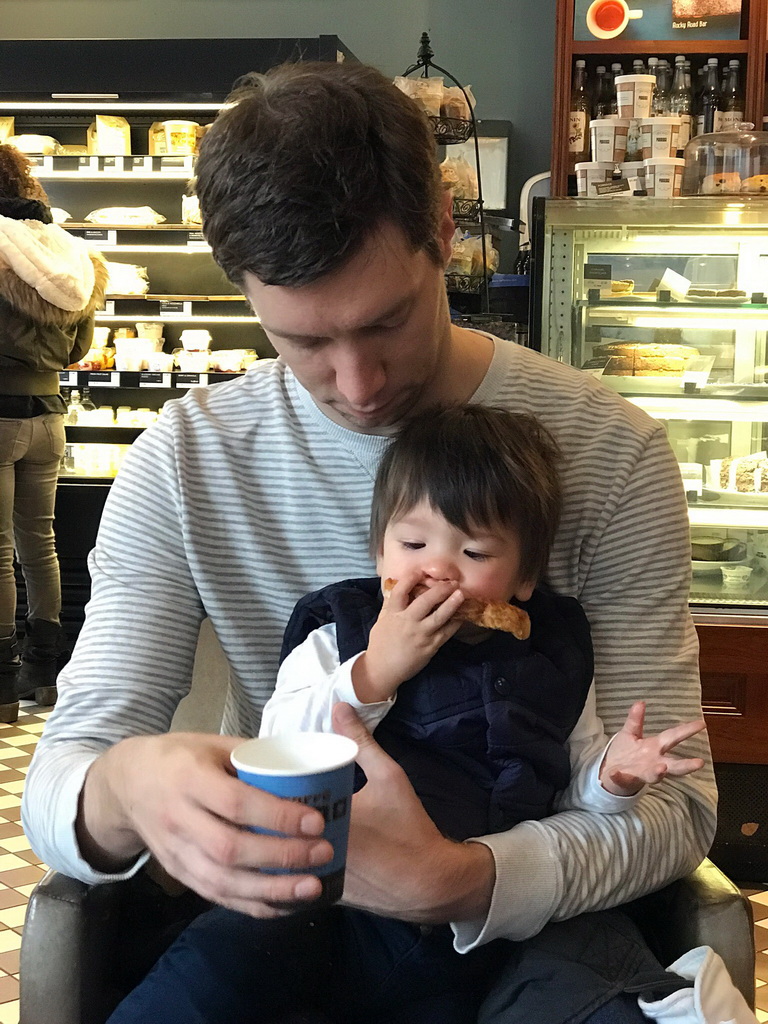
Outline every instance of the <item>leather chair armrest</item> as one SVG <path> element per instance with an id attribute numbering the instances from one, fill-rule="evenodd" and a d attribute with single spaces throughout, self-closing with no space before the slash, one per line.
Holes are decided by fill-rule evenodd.
<path id="1" fill-rule="evenodd" d="M 53 1013 L 58 1024 L 101 1024 L 111 1012 L 119 998 L 110 981 L 118 944 L 118 911 L 120 882 L 91 886 L 49 869 L 31 894 L 22 939 L 20 969 L 20 1024 L 50 1024 Z"/>
<path id="2" fill-rule="evenodd" d="M 754 936 L 751 906 L 738 888 L 710 860 L 705 860 L 694 872 L 658 892 L 642 898 L 628 907 L 660 961 L 667 966 L 688 950 L 703 945 L 709 946 L 721 956 L 737 988 L 742 992 L 750 1007 L 754 1009 L 755 997 L 754 975 L 755 957 Z"/>

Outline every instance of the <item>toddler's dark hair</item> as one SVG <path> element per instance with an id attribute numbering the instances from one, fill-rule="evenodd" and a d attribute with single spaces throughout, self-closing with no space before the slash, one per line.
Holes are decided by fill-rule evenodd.
<path id="1" fill-rule="evenodd" d="M 516 531 L 521 546 L 521 579 L 535 584 L 545 572 L 561 513 L 562 495 L 558 471 L 560 452 L 555 440 L 535 417 L 477 404 L 427 410 L 405 423 L 383 457 L 374 486 L 370 534 L 372 554 L 380 552 L 387 525 L 424 500 L 460 531 L 499 527 Z"/>

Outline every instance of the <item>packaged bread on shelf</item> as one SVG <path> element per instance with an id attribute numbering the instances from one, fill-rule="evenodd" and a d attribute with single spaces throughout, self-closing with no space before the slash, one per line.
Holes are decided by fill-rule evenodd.
<path id="1" fill-rule="evenodd" d="M 189 225 L 198 226 L 202 224 L 202 217 L 200 209 L 199 198 L 195 195 L 183 195 L 181 205 L 182 223 Z"/>
<path id="2" fill-rule="evenodd" d="M 95 154 L 104 156 L 131 155 L 130 125 L 127 120 L 119 115 L 96 115 L 95 124 Z"/>
<path id="3" fill-rule="evenodd" d="M 50 136 L 34 134 L 21 134 L 7 137 L 6 142 L 26 154 L 33 155 L 58 155 L 61 148 L 59 142 L 54 138 Z"/>
<path id="4" fill-rule="evenodd" d="M 108 276 L 107 291 L 107 296 L 126 295 L 142 295 L 148 293 L 149 287 L 147 269 L 139 266 L 111 261 L 107 261 Z"/>
<path id="5" fill-rule="evenodd" d="M 0 143 L 7 143 L 8 139 L 15 134 L 15 120 L 13 116 L 0 116 Z"/>
<path id="6" fill-rule="evenodd" d="M 153 122 L 148 131 L 148 154 L 151 156 L 160 156 L 167 155 L 168 151 L 167 149 L 165 128 L 162 122 Z"/>
<path id="7" fill-rule="evenodd" d="M 88 213 L 84 219 L 87 223 L 126 226 L 136 225 L 141 226 L 149 226 L 165 222 L 167 218 L 148 206 L 142 207 L 115 207 L 99 208 Z"/>

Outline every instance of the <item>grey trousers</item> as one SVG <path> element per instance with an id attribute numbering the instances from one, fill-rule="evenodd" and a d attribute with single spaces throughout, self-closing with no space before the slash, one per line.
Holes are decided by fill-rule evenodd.
<path id="1" fill-rule="evenodd" d="M 0 636 L 12 633 L 16 612 L 16 590 L 13 565 L 14 548 L 27 586 L 28 618 L 58 622 L 61 605 L 61 583 L 53 527 L 57 477 L 65 446 L 64 415 L 52 413 L 21 419 L 0 418 Z"/>

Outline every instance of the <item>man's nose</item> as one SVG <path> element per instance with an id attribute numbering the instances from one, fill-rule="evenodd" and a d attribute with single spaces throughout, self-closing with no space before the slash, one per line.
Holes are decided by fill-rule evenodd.
<path id="1" fill-rule="evenodd" d="M 366 407 L 374 403 L 386 383 L 386 371 L 380 360 L 364 347 L 351 344 L 337 353 L 335 364 L 336 385 L 337 389 L 350 405 L 359 410 L 366 411 Z"/>

